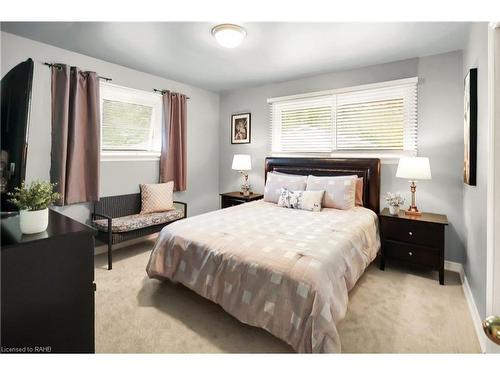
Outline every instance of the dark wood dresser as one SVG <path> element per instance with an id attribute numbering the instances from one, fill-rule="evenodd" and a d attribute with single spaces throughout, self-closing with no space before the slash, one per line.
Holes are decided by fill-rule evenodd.
<path id="1" fill-rule="evenodd" d="M 244 196 L 241 192 L 229 192 L 220 194 L 221 198 L 221 208 L 225 208 L 261 199 L 263 198 L 263 194 L 252 193 L 248 196 Z"/>
<path id="2" fill-rule="evenodd" d="M 384 270 L 386 259 L 393 259 L 417 266 L 429 268 L 439 271 L 439 281 L 442 286 L 444 283 L 444 256 L 445 234 L 445 227 L 448 223 L 447 216 L 430 213 L 424 213 L 420 216 L 408 216 L 402 211 L 396 216 L 390 215 L 386 207 L 379 215 L 380 221 L 381 249 L 380 269 Z"/>
<path id="3" fill-rule="evenodd" d="M 18 215 L 1 219 L 1 352 L 6 353 L 94 353 L 94 235 L 95 231 L 91 228 L 50 209 L 48 230 L 39 234 L 21 235 Z"/>

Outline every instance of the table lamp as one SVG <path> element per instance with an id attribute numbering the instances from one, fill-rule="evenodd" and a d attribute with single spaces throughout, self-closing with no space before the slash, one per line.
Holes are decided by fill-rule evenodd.
<path id="1" fill-rule="evenodd" d="M 431 173 L 429 159 L 426 157 L 402 157 L 399 161 L 396 177 L 408 179 L 411 183 L 410 187 L 411 191 L 411 205 L 404 213 L 408 215 L 421 215 L 421 212 L 417 209 L 416 202 L 416 186 L 415 181 L 420 180 L 426 180 L 431 179 Z"/>
<path id="2" fill-rule="evenodd" d="M 239 171 L 242 176 L 243 180 L 243 184 L 241 185 L 241 189 L 240 193 L 245 196 L 250 196 L 250 186 L 248 183 L 248 173 L 245 171 L 251 170 L 251 156 L 246 154 L 235 154 L 233 158 L 232 169 Z"/>

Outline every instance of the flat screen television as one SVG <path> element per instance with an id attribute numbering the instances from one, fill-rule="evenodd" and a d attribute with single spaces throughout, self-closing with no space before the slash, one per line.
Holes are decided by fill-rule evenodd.
<path id="1" fill-rule="evenodd" d="M 0 178 L 1 212 L 15 211 L 17 209 L 7 202 L 7 193 L 18 187 L 25 178 L 26 162 L 28 139 L 33 72 L 33 60 L 29 58 L 25 61 L 17 65 L 2 77 L 0 90 L 1 94 L 1 142 L 0 165 Z"/>

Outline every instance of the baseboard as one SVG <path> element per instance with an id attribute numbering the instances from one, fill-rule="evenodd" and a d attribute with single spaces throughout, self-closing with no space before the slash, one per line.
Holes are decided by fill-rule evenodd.
<path id="1" fill-rule="evenodd" d="M 445 261 L 444 267 L 446 270 L 458 273 L 460 276 L 460 278 L 463 282 L 464 275 L 465 277 L 463 265 L 461 263 L 449 261 Z"/>
<path id="2" fill-rule="evenodd" d="M 482 320 L 479 313 L 476 305 L 462 264 L 457 262 L 445 261 L 445 269 L 453 272 L 457 272 L 460 276 L 461 281 L 463 290 L 467 303 L 471 316 L 476 333 L 480 346 L 482 353 L 486 353 L 486 338 L 483 332 L 482 325 Z"/>
<path id="3" fill-rule="evenodd" d="M 149 240 L 155 239 L 158 235 L 158 233 L 149 235 L 137 238 L 126 241 L 113 245 L 113 251 L 129 246 Z M 98 255 L 102 254 L 107 253 L 108 248 L 107 244 L 102 244 L 104 245 L 96 246 L 94 251 L 94 255 Z"/>

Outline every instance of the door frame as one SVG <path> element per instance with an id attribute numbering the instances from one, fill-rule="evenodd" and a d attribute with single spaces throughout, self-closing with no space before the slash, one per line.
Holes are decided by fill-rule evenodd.
<path id="1" fill-rule="evenodd" d="M 487 264 L 486 297 L 486 316 L 495 315 L 500 316 L 500 203 L 500 150 L 494 146 L 500 144 L 500 22 L 491 22 L 488 27 L 488 135 L 489 139 L 487 193 Z M 500 353 L 500 346 L 496 345 L 485 337 L 487 353 Z"/>

